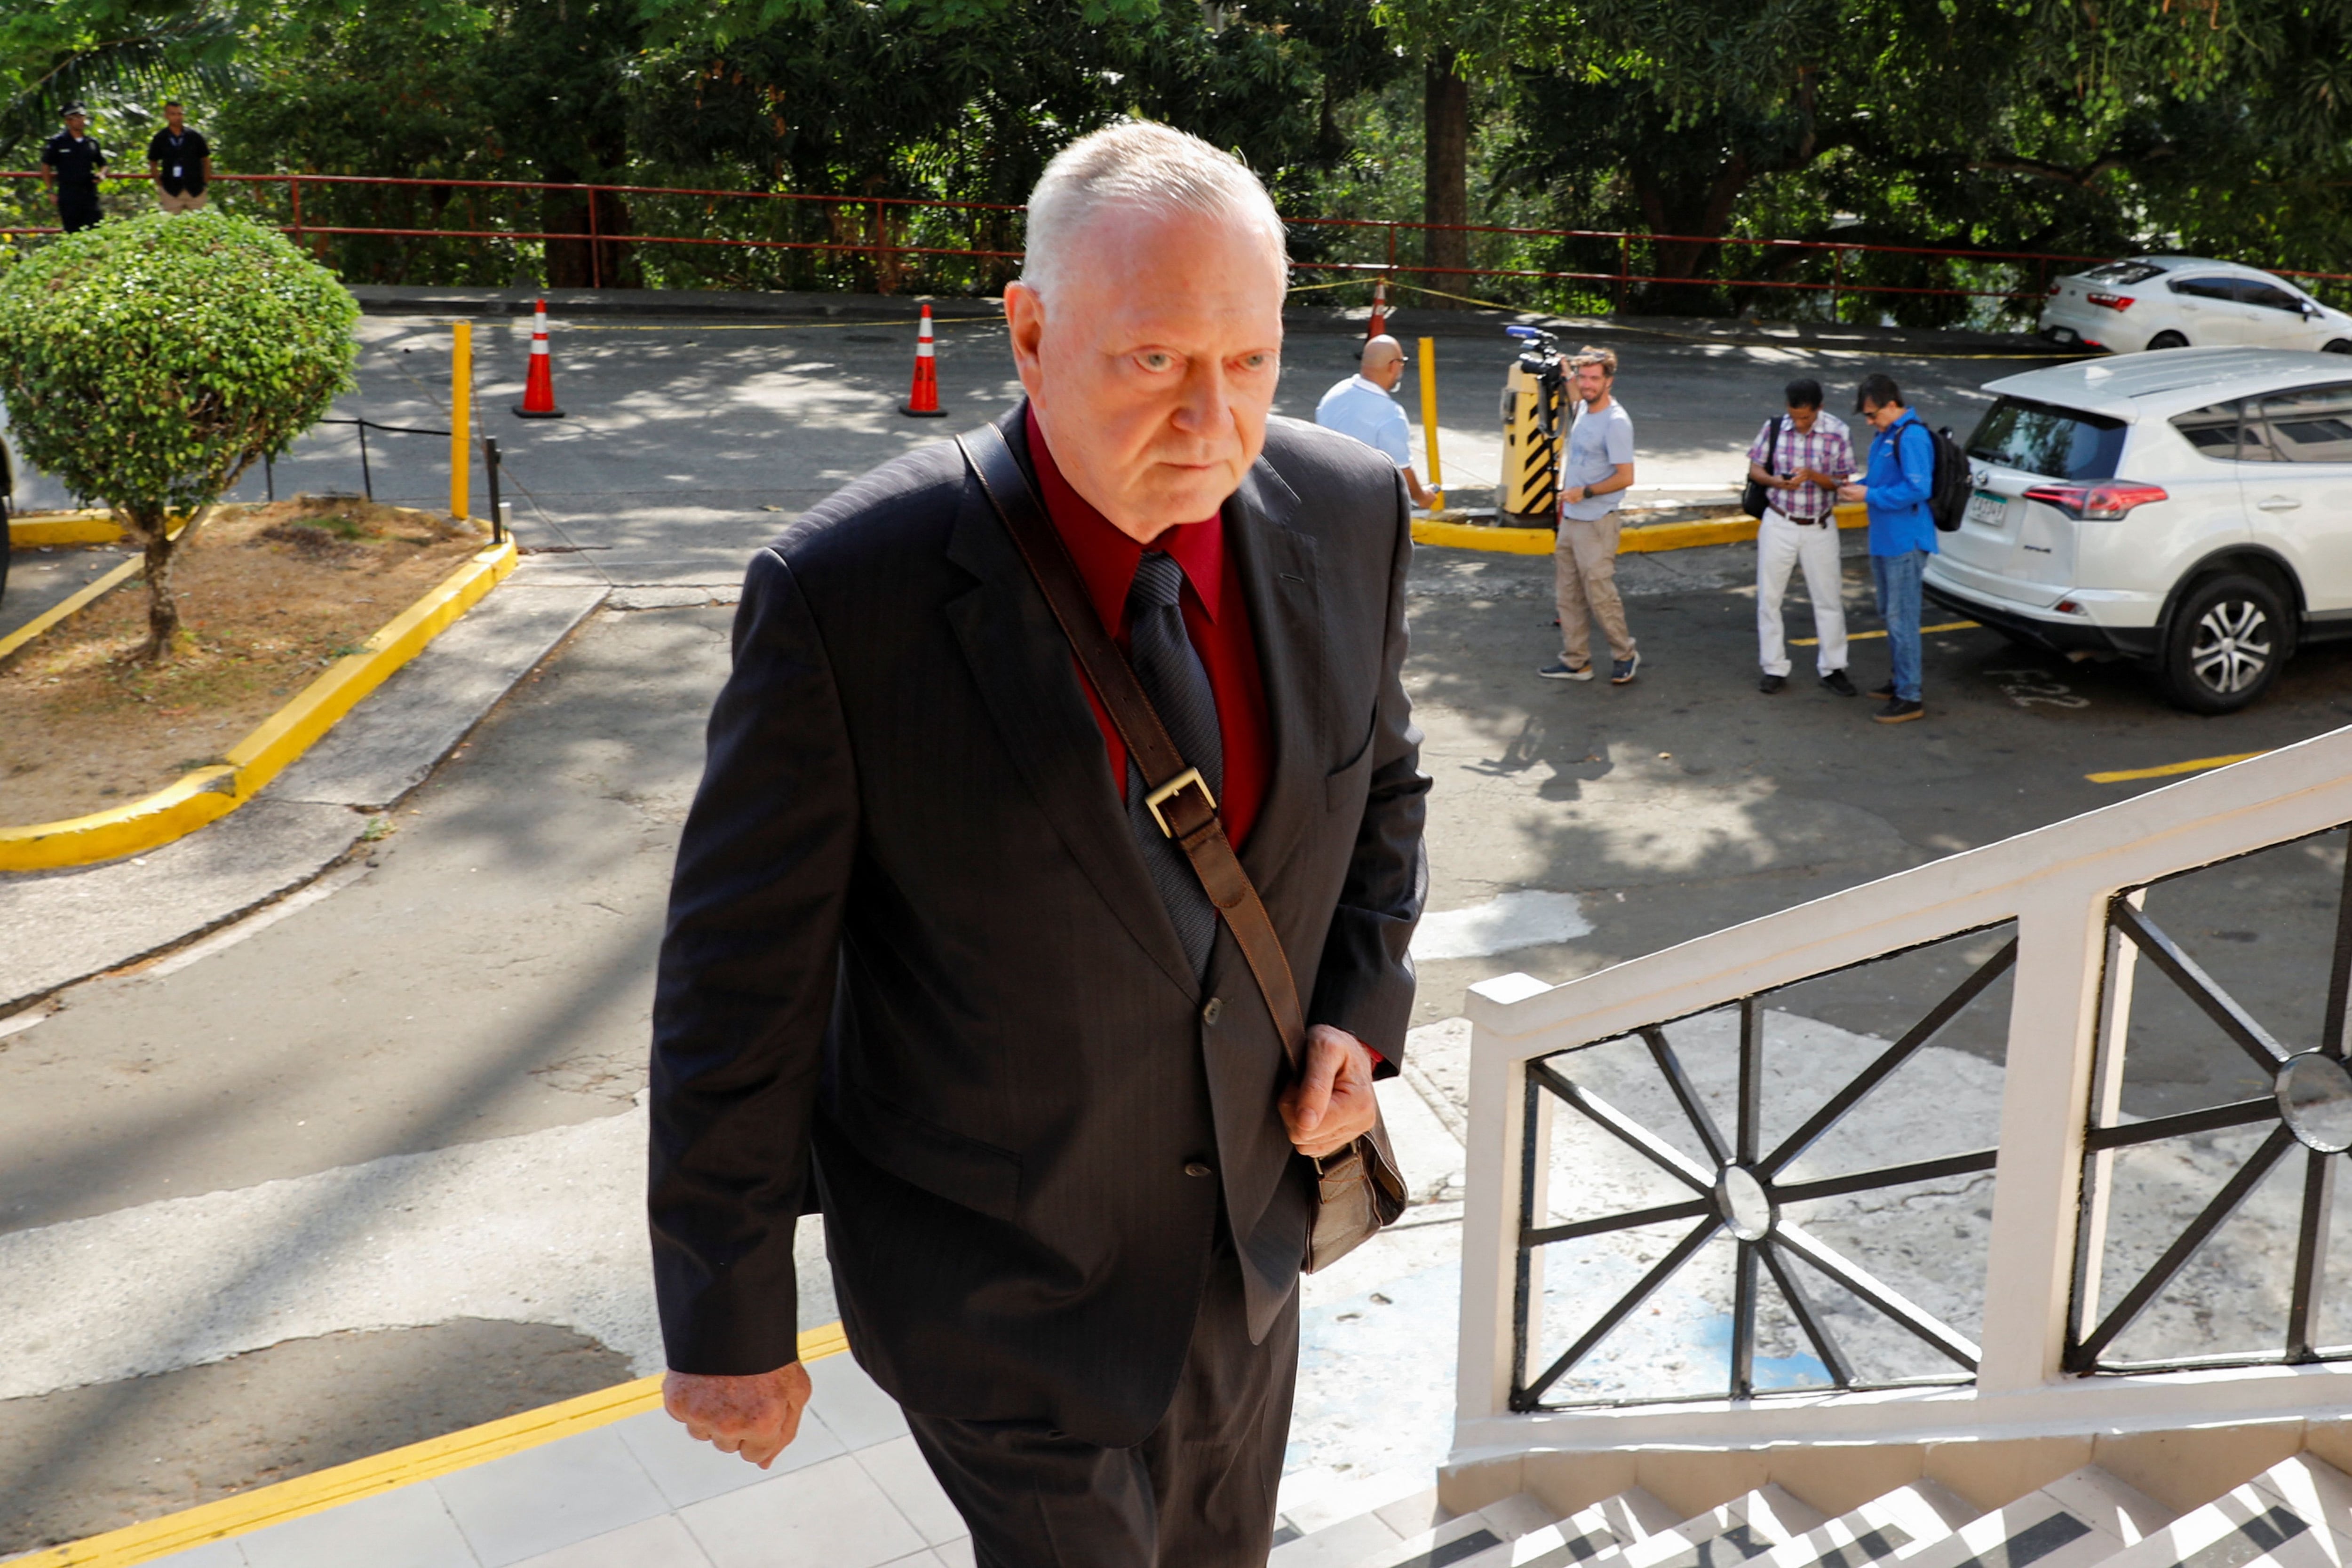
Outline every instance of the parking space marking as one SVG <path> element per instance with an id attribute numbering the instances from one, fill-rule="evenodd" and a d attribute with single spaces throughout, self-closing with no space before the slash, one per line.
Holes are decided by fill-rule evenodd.
<path id="1" fill-rule="evenodd" d="M 2179 775 L 2221 768 L 2265 755 L 2263 750 L 2202 758 L 2143 768 L 2096 772 L 2084 775 L 2088 781 L 2095 783 L 2118 783 Z"/>
<path id="2" fill-rule="evenodd" d="M 2090 699 L 2073 693 L 2070 687 L 2053 679 L 2039 667 L 1983 671 L 1986 675 L 1998 681 L 2003 693 L 2017 706 L 2024 709 L 2037 704 L 2068 709 L 2078 709 L 2090 706 Z"/>
<path id="3" fill-rule="evenodd" d="M 1952 622 L 1923 626 L 1919 629 L 1922 635 L 1979 628 L 1980 623 L 1970 621 L 1960 621 Z M 1885 629 L 1849 632 L 1848 642 L 1885 638 L 1887 634 Z M 1818 639 L 1811 638 L 1790 639 L 1789 645 L 1794 647 L 1818 646 Z"/>

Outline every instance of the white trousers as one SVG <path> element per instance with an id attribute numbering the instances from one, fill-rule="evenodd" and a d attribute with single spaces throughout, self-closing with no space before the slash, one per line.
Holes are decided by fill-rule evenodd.
<path id="1" fill-rule="evenodd" d="M 1801 566 L 1807 592 L 1811 598 L 1817 646 L 1817 669 L 1822 674 L 1847 667 L 1848 645 L 1842 596 L 1842 568 L 1837 528 L 1833 517 L 1827 524 L 1798 525 L 1774 508 L 1766 508 L 1758 535 L 1757 595 L 1759 656 L 1763 673 L 1785 676 L 1792 670 L 1784 642 L 1782 603 L 1793 566 Z"/>

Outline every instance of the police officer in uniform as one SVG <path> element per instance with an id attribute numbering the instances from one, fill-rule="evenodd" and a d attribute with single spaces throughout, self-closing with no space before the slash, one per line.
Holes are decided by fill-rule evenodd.
<path id="1" fill-rule="evenodd" d="M 85 134 L 88 115 L 80 103 L 68 103 L 63 112 L 65 130 L 46 141 L 41 153 L 44 179 L 55 196 L 62 227 L 67 234 L 96 225 L 101 218 L 97 184 L 98 171 L 110 162 L 96 140 Z"/>

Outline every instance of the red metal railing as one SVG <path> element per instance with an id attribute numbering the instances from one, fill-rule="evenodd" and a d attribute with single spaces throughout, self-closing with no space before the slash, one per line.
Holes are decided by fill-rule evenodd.
<path id="1" fill-rule="evenodd" d="M 707 247 L 854 257 L 870 264 L 881 292 L 895 292 L 908 258 L 955 258 L 1009 266 L 1023 253 L 1003 244 L 934 244 L 907 237 L 920 225 L 937 229 L 943 219 L 1004 221 L 1026 211 L 1016 204 L 702 188 L 523 181 L 272 173 L 216 175 L 214 183 L 261 194 L 272 187 L 284 195 L 280 231 L 314 249 L 341 238 L 585 245 L 590 287 L 604 287 L 609 255 L 623 247 Z M 1444 280 L 1505 279 L 1538 283 L 1599 285 L 1622 310 L 1634 285 L 1787 291 L 1828 295 L 1832 307 L 1849 296 L 1915 296 L 2028 301 L 2048 295 L 2053 267 L 2097 264 L 2112 257 L 1958 247 L 1486 225 L 1434 225 L 1400 220 L 1301 217 L 1286 220 L 1302 252 L 1295 267 L 1362 281 L 1424 279 L 1418 287 L 1442 293 Z M 722 202 L 754 213 L 821 214 L 828 237 L 806 239 L 751 234 L 604 232 L 599 216 L 625 198 L 647 205 L 700 204 L 705 218 L 715 218 Z M 1442 228 L 1516 248 L 1614 247 L 1615 267 L 1516 266 L 1431 267 L 1400 255 L 1401 243 Z M 462 193 L 469 223 L 364 224 L 304 215 L 305 189 L 318 195 L 358 191 L 421 192 L 441 198 L 436 212 Z M 1901 257 L 2017 268 L 2021 276 L 2006 287 L 1856 278 L 1850 275 L 1855 258 Z M 566 231 L 481 221 L 477 199 L 482 192 L 577 198 L 586 226 Z M 1696 254 L 1759 256 L 1767 265 L 1759 276 L 1723 276 L 1635 269 L 1636 249 L 1690 246 Z M 1371 238 L 1375 259 L 1336 259 L 1317 253 L 1356 238 Z M 2280 268 L 2278 275 L 2312 283 L 2352 283 L 2352 274 Z M 32 237 L 59 232 L 54 225 L 0 226 L 0 236 Z M 1776 275 L 1825 258 L 1828 277 Z M 37 181 L 38 172 L 0 172 L 0 181 Z M 146 175 L 105 175 L 121 185 L 143 182 Z"/>

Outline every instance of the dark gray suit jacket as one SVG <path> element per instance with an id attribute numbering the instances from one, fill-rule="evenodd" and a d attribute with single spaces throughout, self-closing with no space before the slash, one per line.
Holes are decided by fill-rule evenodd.
<path id="1" fill-rule="evenodd" d="M 682 839 L 655 1005 L 650 1204 L 656 1282 L 670 1366 L 709 1375 L 764 1372 L 795 1357 L 793 1236 L 814 1154 L 834 1271 L 854 1350 L 882 1386 L 912 1410 L 963 1419 L 1034 1419 L 1105 1445 L 1139 1442 L 1164 1412 L 1185 1354 L 1223 1205 L 1243 1264 L 1254 1337 L 1262 1337 L 1296 1286 L 1313 1191 L 1276 1110 L 1287 1072 L 1278 1035 L 1231 935 L 1221 928 L 1204 987 L 1195 982 L 1136 844 L 1066 642 L 953 444 L 941 443 L 889 464 L 814 507 L 751 561 L 735 628 L 733 673 L 713 708 L 706 773 Z M 1269 789 L 1243 856 L 1290 955 L 1311 1021 L 1338 1025 L 1399 1062 L 1414 987 L 1406 947 L 1425 892 L 1419 740 L 1401 684 L 1410 518 L 1398 474 L 1370 448 L 1313 426 L 1281 419 L 1223 516 L 1262 664 L 1275 748 Z"/>

